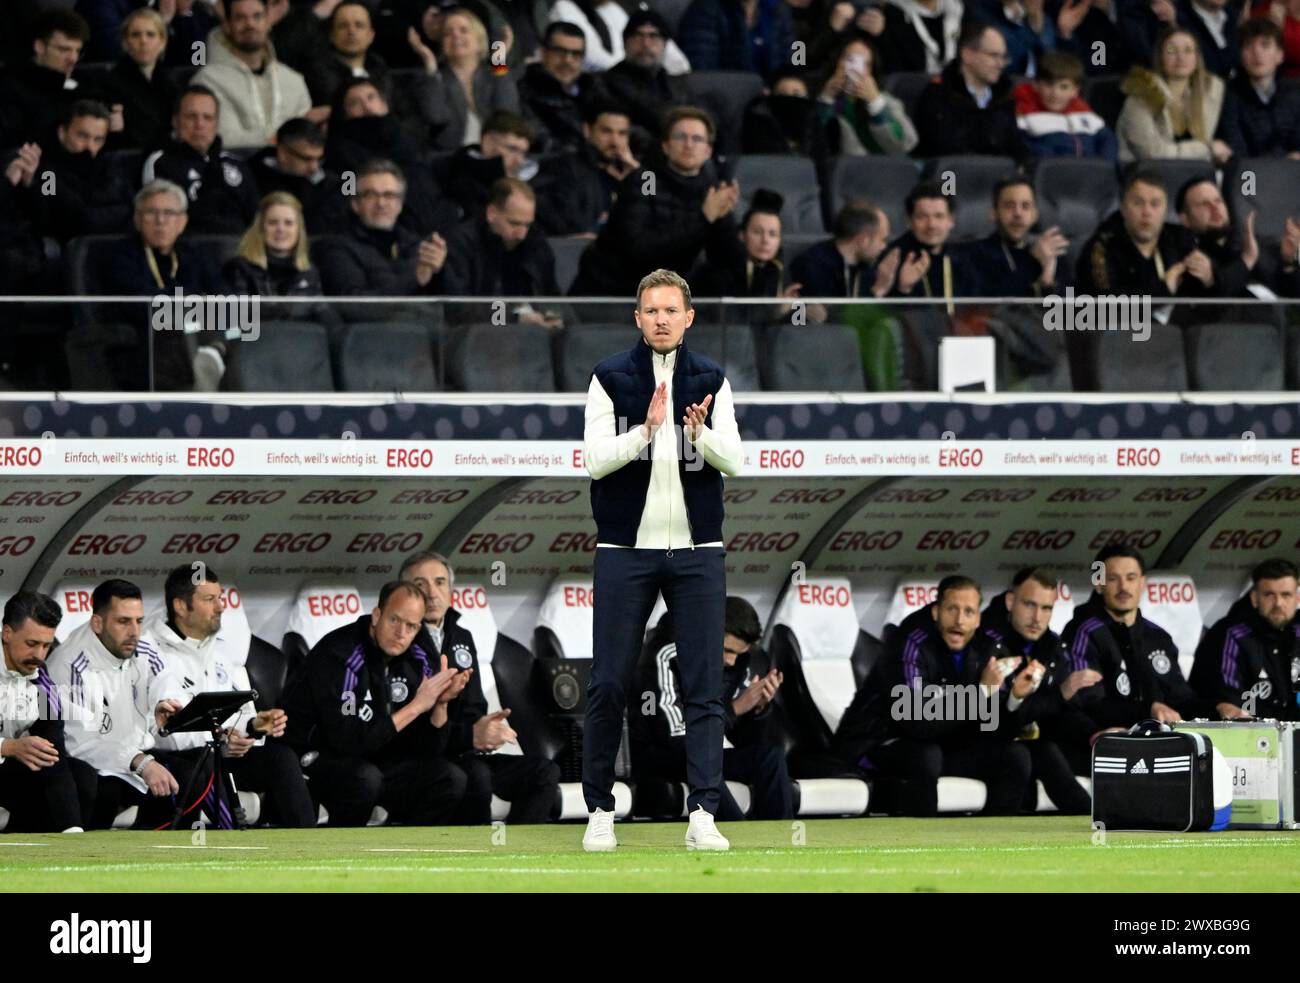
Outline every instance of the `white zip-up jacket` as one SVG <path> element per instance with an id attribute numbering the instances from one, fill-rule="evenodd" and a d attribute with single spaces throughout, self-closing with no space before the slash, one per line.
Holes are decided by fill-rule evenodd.
<path id="1" fill-rule="evenodd" d="M 247 651 L 237 651 L 223 630 L 201 642 L 181 636 L 160 615 L 146 625 L 146 631 L 156 642 L 165 667 L 176 675 L 183 693 L 182 704 L 188 703 L 196 694 L 204 692 L 229 692 L 252 689 L 246 669 Z M 193 732 L 166 735 L 158 738 L 158 746 L 166 750 L 184 750 L 203 746 L 209 738 L 206 734 Z M 257 712 L 251 702 L 244 705 L 236 716 L 225 723 L 225 728 L 243 732 Z M 265 742 L 263 738 L 258 741 L 259 746 Z"/>
<path id="2" fill-rule="evenodd" d="M 0 655 L 0 746 L 7 740 L 16 740 L 25 736 L 37 721 L 52 715 L 57 718 L 62 712 L 61 703 L 45 666 L 40 667 L 29 676 L 8 668 Z"/>
<path id="3" fill-rule="evenodd" d="M 675 349 L 666 354 L 651 353 L 655 384 L 667 383 L 668 415 L 647 442 L 640 421 L 626 421 L 627 432 L 618 433 L 614 404 L 595 374 L 591 379 L 586 406 L 584 442 L 584 463 L 593 480 L 603 478 L 637 457 L 647 446 L 651 446 L 651 478 L 634 548 L 643 549 L 666 549 L 724 545 L 720 542 L 692 543 L 685 498 L 678 466 L 680 421 L 673 419 L 673 375 L 679 350 Z M 711 406 L 712 426 L 702 427 L 694 447 L 707 463 L 728 477 L 737 475 L 743 463 L 743 448 L 735 417 L 733 396 L 729 380 L 724 380 Z M 614 544 L 598 543 L 601 548 L 629 548 Z"/>
<path id="4" fill-rule="evenodd" d="M 119 778 L 145 794 L 148 790 L 144 780 L 131 772 L 131 762 L 138 754 L 155 748 L 157 727 L 154 711 L 160 702 L 169 699 L 185 702 L 177 677 L 167 669 L 153 642 L 143 635 L 132 658 L 119 659 L 105 648 L 87 622 L 61 643 L 47 661 L 51 676 L 65 697 L 65 737 L 69 753 L 95 767 L 100 775 Z"/>

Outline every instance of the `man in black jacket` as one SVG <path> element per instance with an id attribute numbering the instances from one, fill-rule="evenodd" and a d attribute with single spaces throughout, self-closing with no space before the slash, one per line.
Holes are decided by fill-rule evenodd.
<path id="1" fill-rule="evenodd" d="M 783 677 L 774 667 L 760 673 L 751 672 L 752 648 L 761 635 L 761 624 L 752 606 L 742 598 L 727 597 L 724 624 L 722 706 L 725 718 L 724 733 L 732 746 L 723 750 L 723 778 L 750 786 L 753 793 L 752 815 L 754 819 L 790 819 L 793 815 L 792 791 L 783 746 L 765 740 L 764 728 Z M 676 783 L 685 781 L 687 771 L 685 709 L 681 693 L 681 680 L 670 617 L 666 613 L 648 638 L 637 665 L 632 712 L 629 721 L 633 775 Z M 721 792 L 718 819 L 737 822 L 747 818 L 724 783 Z"/>
<path id="2" fill-rule="evenodd" d="M 655 10 L 637 10 L 631 14 L 623 31 L 625 58 L 605 73 L 602 80 L 610 97 L 629 111 L 632 127 L 632 151 L 639 158 L 643 158 L 660 135 L 662 115 L 672 107 L 690 103 L 690 96 L 684 76 L 670 76 L 663 66 L 667 42 L 672 36 L 666 21 Z"/>
<path id="3" fill-rule="evenodd" d="M 536 128 L 523 117 L 508 111 L 496 111 L 484 120 L 479 143 L 462 147 L 456 151 L 447 165 L 447 194 L 460 209 L 463 217 L 477 216 L 487 204 L 491 187 L 501 178 L 514 178 L 527 181 L 537 172 L 538 165 L 527 156 L 536 138 Z"/>
<path id="4" fill-rule="evenodd" d="M 549 154 L 575 150 L 583 144 L 583 121 L 587 107 L 600 95 L 602 87 L 597 77 L 581 70 L 586 50 L 585 34 L 577 25 L 562 20 L 548 25 L 543 45 L 541 60 L 528 65 L 518 85 L 521 106 L 525 116 L 535 123 L 538 129 L 538 147 Z"/>
<path id="5" fill-rule="evenodd" d="M 1226 84 L 1225 98 L 1216 135 L 1230 146 L 1239 158 L 1275 156 L 1300 157 L 1300 84 L 1293 79 L 1279 78 L 1279 70 L 1285 58 L 1282 32 L 1276 23 L 1264 16 L 1246 20 L 1237 31 L 1241 67 Z"/>
<path id="6" fill-rule="evenodd" d="M 454 681 L 457 672 L 418 643 L 426 603 L 419 586 L 398 580 L 384 584 L 375 611 L 325 635 L 310 652 L 304 670 L 291 681 L 285 700 L 288 728 L 285 738 L 303 757 L 312 795 L 327 807 L 331 826 L 365 826 L 376 804 L 383 806 L 396 821 L 415 825 L 447 824 L 460 806 L 466 790 L 465 774 L 443 758 L 447 740 L 448 707 L 438 699 Z"/>
<path id="7" fill-rule="evenodd" d="M 971 282 L 972 296 L 1003 297 L 1034 297 L 1056 292 L 1058 275 L 1057 260 L 1067 252 L 1069 243 L 1057 227 L 1049 228 L 1037 237 L 1030 237 L 1039 215 L 1031 180 L 1022 176 L 1012 176 L 999 181 L 994 188 L 992 198 L 995 231 L 984 238 L 957 248 L 958 263 L 974 268 Z"/>
<path id="8" fill-rule="evenodd" d="M 888 214 L 868 201 L 852 201 L 843 206 L 835 219 L 831 238 L 813 245 L 795 258 L 790 266 L 790 279 L 801 286 L 800 294 L 809 297 L 885 297 L 892 289 L 897 268 L 897 258 L 889 265 L 876 265 L 886 248 L 891 232 Z"/>
<path id="9" fill-rule="evenodd" d="M 323 166 L 326 142 L 324 135 L 316 124 L 305 118 L 287 120 L 277 131 L 275 144 L 254 154 L 248 163 L 260 193 L 264 196 L 278 191 L 292 194 L 302 204 L 308 232 L 313 235 L 344 232 L 347 226 L 348 198 L 343 193 L 339 174 Z"/>
<path id="10" fill-rule="evenodd" d="M 52 141 L 55 128 L 73 101 L 82 98 L 96 98 L 97 94 L 91 91 L 73 75 L 90 34 L 88 25 L 81 16 L 68 10 L 52 9 L 43 13 L 34 24 L 29 60 L 9 65 L 0 77 L 0 149 L 31 141 L 46 144 Z"/>
<path id="11" fill-rule="evenodd" d="M 517 825 L 549 822 L 559 800 L 559 767 L 549 759 L 520 752 L 516 733 L 509 723 L 510 707 L 489 713 L 481 682 L 481 670 L 474 637 L 460 622 L 461 613 L 451 606 L 454 572 L 444 555 L 425 551 L 405 558 L 399 576 L 422 588 L 426 604 L 419 644 L 427 651 L 444 657 L 458 675 L 438 699 L 448 711 L 446 757 L 465 773 L 468 785 L 456 821 L 468 824 L 484 824 L 491 820 L 491 799 L 494 794 L 510 803 L 509 822 Z"/>
<path id="12" fill-rule="evenodd" d="M 608 357 L 594 368 L 586 403 L 583 462 L 592 478 L 591 501 L 598 532 L 593 581 L 595 595 L 593 655 L 583 742 L 583 790 L 590 817 L 582 845 L 591 852 L 617 848 L 614 832 L 614 763 L 622 732 L 627 683 L 640 652 L 647 619 L 661 591 L 672 617 L 685 713 L 690 822 L 686 838 L 687 849 L 727 850 L 730 845 L 714 826 L 723 778 L 722 648 L 726 589 L 725 551 L 722 544 L 723 475 L 736 475 L 744 459 L 730 384 L 719 364 L 689 351 L 682 341 L 694 318 L 689 285 L 677 273 L 660 269 L 647 274 L 638 285 L 635 319 L 642 336 L 630 350 Z"/>
<path id="13" fill-rule="evenodd" d="M 1209 289 L 1217 297 L 1249 297 L 1248 283 L 1257 283 L 1272 288 L 1277 284 L 1279 259 L 1270 249 L 1261 249 L 1254 235 L 1254 212 L 1247 213 L 1239 235 L 1217 184 L 1208 176 L 1190 179 L 1176 192 L 1175 207 L 1183 226 L 1193 233 L 1197 249 L 1210 259 L 1213 279 Z M 1214 317 L 1208 311 L 1201 317 Z"/>
<path id="14" fill-rule="evenodd" d="M 1168 723 L 1200 716 L 1214 716 L 1211 702 L 1196 696 L 1183 676 L 1176 646 L 1167 631 L 1140 615 L 1140 601 L 1146 593 L 1145 563 L 1140 553 L 1130 546 L 1105 546 L 1095 557 L 1093 567 L 1106 578 L 1086 603 L 1078 607 L 1061 636 L 1069 651 L 1072 670 L 1091 668 L 1102 674 L 1102 682 L 1079 691 L 1076 705 L 1094 722 L 1094 732 L 1107 728 L 1126 728 L 1149 718 Z"/>
<path id="15" fill-rule="evenodd" d="M 537 224 L 547 236 L 594 235 L 607 221 L 619 184 L 641 165 L 632 154 L 629 142 L 630 119 L 626 111 L 610 103 L 591 106 L 583 126 L 583 143 L 576 151 L 544 158 L 532 185 L 538 196 Z"/>
<path id="16" fill-rule="evenodd" d="M 956 197 L 945 194 L 939 181 L 925 181 L 915 186 L 904 201 L 910 227 L 887 247 L 880 264 L 897 270 L 892 290 L 895 296 L 925 297 L 950 301 L 953 297 L 970 296 L 976 289 L 970 264 L 955 261 L 948 242 L 955 225 Z"/>
<path id="17" fill-rule="evenodd" d="M 835 737 L 838 755 L 862 770 L 897 780 L 897 812 L 912 816 L 933 816 L 938 812 L 937 781 L 944 774 L 982 779 L 987 787 L 985 815 L 1014 815 L 1019 812 L 1031 779 L 1031 758 L 1023 743 L 1012 740 L 1021 731 L 1020 705 L 1030 692 L 1035 676 L 1022 673 L 1011 687 L 1003 688 L 1004 679 L 1025 660 L 979 630 L 981 591 L 974 579 L 952 574 L 939 582 L 936 602 L 905 617 L 842 718 Z"/>
<path id="18" fill-rule="evenodd" d="M 41 161 L 40 184 L 44 184 L 53 176 L 54 193 L 32 196 L 40 232 L 63 242 L 80 235 L 121 233 L 127 230 L 131 219 L 133 190 L 123 174 L 107 166 L 101 155 L 109 130 L 110 110 L 102 104 L 91 100 L 80 100 L 72 104 L 57 130 L 57 141 L 46 148 Z"/>
<path id="19" fill-rule="evenodd" d="M 147 184 L 157 179 L 168 180 L 184 189 L 189 197 L 189 230 L 194 233 L 242 235 L 256 214 L 259 196 L 255 180 L 243 160 L 223 150 L 218 130 L 220 106 L 217 96 L 207 87 L 195 85 L 186 88 L 179 97 L 172 123 L 177 138 L 145 159 L 141 181 Z"/>
<path id="20" fill-rule="evenodd" d="M 1020 159 L 1024 151 L 1016 119 L 1011 80 L 1003 74 L 1007 57 L 1006 41 L 997 29 L 975 22 L 968 22 L 962 29 L 958 57 L 944 67 L 942 74 L 923 90 L 915 116 L 920 141 L 914 153 L 919 157 L 965 154 L 1000 155 Z"/>
<path id="21" fill-rule="evenodd" d="M 594 243 L 582 254 L 579 271 L 570 293 L 579 296 L 621 296 L 633 292 L 642 274 L 656 268 L 690 270 L 703 252 L 712 262 L 721 262 L 729 255 L 738 233 L 733 214 L 740 191 L 736 181 L 721 181 L 711 159 L 716 130 L 711 115 L 694 107 L 679 107 L 666 114 L 662 135 L 663 162 L 649 174 L 634 171 L 620 186 L 610 218 Z"/>
<path id="22" fill-rule="evenodd" d="M 1226 719 L 1253 717 L 1300 721 L 1300 623 L 1296 620 L 1299 573 L 1295 564 L 1286 559 L 1271 559 L 1258 564 L 1252 572 L 1252 587 L 1246 596 L 1237 600 L 1227 614 L 1210 628 L 1198 646 L 1189 683 L 1200 697 L 1214 701 L 1219 714 Z"/>

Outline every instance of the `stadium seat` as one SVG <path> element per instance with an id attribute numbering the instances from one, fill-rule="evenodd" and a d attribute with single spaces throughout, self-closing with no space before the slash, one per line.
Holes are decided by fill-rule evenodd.
<path id="1" fill-rule="evenodd" d="M 866 679 L 882 653 L 883 647 L 882 641 L 864 630 L 859 632 L 850 660 L 855 689 L 859 688 Z"/>
<path id="2" fill-rule="evenodd" d="M 781 325 L 773 334 L 764 388 L 769 390 L 806 392 L 813 391 L 859 392 L 867 390 L 857 334 L 850 326 L 829 323 L 817 325 Z M 815 360 L 807 357 L 815 352 Z"/>
<path id="3" fill-rule="evenodd" d="M 578 272 L 582 253 L 593 241 L 592 239 L 569 236 L 554 236 L 547 239 L 555 258 L 555 270 L 557 283 L 561 293 L 567 295 Z"/>
<path id="4" fill-rule="evenodd" d="M 914 121 L 921 97 L 933 77 L 927 72 L 907 72 L 901 71 L 889 73 L 884 79 L 883 86 L 884 91 L 898 98 L 902 104 L 908 116 Z"/>
<path id="5" fill-rule="evenodd" d="M 783 233 L 824 233 L 821 199 L 817 173 L 814 162 L 807 158 L 789 155 L 748 155 L 737 159 L 734 175 L 740 185 L 741 197 L 734 213 L 738 219 L 744 215 L 756 190 L 763 188 L 777 192 L 784 198 L 781 216 Z"/>
<path id="6" fill-rule="evenodd" d="M 1188 388 L 1182 329 L 1176 325 L 1152 322 L 1150 338 L 1138 343 L 1131 332 L 1123 331 L 1096 332 L 1084 339 L 1095 346 L 1101 391 L 1109 392 L 1171 392 L 1184 391 Z"/>
<path id="7" fill-rule="evenodd" d="M 576 323 L 568 328 L 564 335 L 560 368 L 560 387 L 563 392 L 586 392 L 590 385 L 592 371 L 598 363 L 616 352 L 630 348 L 638 336 L 635 327 Z"/>
<path id="8" fill-rule="evenodd" d="M 351 623 L 368 610 L 355 586 L 323 583 L 308 583 L 298 591 L 291 610 L 281 648 L 286 657 L 288 676 L 292 676 L 301 669 L 310 650 L 330 631 Z"/>
<path id="9" fill-rule="evenodd" d="M 328 332 L 323 326 L 303 321 L 273 321 L 260 324 L 260 335 L 256 343 L 241 343 L 230 346 L 228 385 L 237 391 L 250 392 L 334 392 L 335 387 L 331 364 Z"/>
<path id="10" fill-rule="evenodd" d="M 741 127 L 745 108 L 756 97 L 762 94 L 764 85 L 762 77 L 755 73 L 731 71 L 695 71 L 684 76 L 687 91 L 694 104 L 711 111 L 717 124 L 717 137 L 714 147 L 715 156 L 727 156 L 739 153 L 741 142 Z"/>
<path id="11" fill-rule="evenodd" d="M 1258 239 L 1280 238 L 1284 234 L 1286 218 L 1300 216 L 1300 161 L 1286 158 L 1251 158 L 1241 161 L 1235 180 L 1225 182 L 1225 197 L 1236 220 L 1241 223 L 1249 211 L 1256 211 L 1255 232 Z"/>
<path id="12" fill-rule="evenodd" d="M 1189 678 L 1194 659 L 1195 650 L 1201 639 L 1204 624 L 1194 580 L 1190 575 L 1164 571 L 1148 571 L 1146 596 L 1142 599 L 1141 614 L 1168 632 L 1179 651 L 1179 664 L 1185 678 Z"/>
<path id="13" fill-rule="evenodd" d="M 1196 323 L 1188 329 L 1190 388 L 1203 391 L 1281 391 L 1285 388 L 1283 342 L 1277 325 L 1265 323 L 1211 322 Z"/>
<path id="14" fill-rule="evenodd" d="M 1083 97 L 1111 128 L 1114 129 L 1126 97 L 1120 87 L 1124 78 L 1119 75 L 1086 76 L 1083 83 Z"/>
<path id="15" fill-rule="evenodd" d="M 648 5 L 663 17 L 667 23 L 671 31 L 676 32 L 681 19 L 692 0 L 654 0 Z"/>
<path id="16" fill-rule="evenodd" d="M 722 366 L 734 392 L 756 391 L 760 388 L 760 384 L 753 330 L 746 324 L 701 324 L 697 322 L 688 329 L 685 340 L 690 350 L 709 358 Z M 745 313 L 745 309 L 733 308 L 733 312 Z"/>
<path id="17" fill-rule="evenodd" d="M 560 577 L 551 584 L 542 600 L 534 633 L 534 651 L 538 658 L 588 659 L 592 658 L 593 632 L 593 586 L 591 581 Z"/>
<path id="18" fill-rule="evenodd" d="M 552 361 L 552 340 L 550 330 L 538 325 L 519 324 L 503 325 L 480 324 L 467 327 L 450 354 L 449 379 L 461 390 L 467 392 L 554 392 L 555 382 Z"/>
<path id="19" fill-rule="evenodd" d="M 288 672 L 288 659 L 280 649 L 256 635 L 251 635 L 248 654 L 247 669 L 251 685 L 258 695 L 254 705 L 259 711 L 279 707 Z"/>
<path id="20" fill-rule="evenodd" d="M 782 258 L 787 269 L 800 254 L 812 246 L 828 238 L 828 233 L 787 233 L 783 231 L 782 238 Z"/>
<path id="21" fill-rule="evenodd" d="M 937 579 L 922 580 L 912 579 L 904 579 L 896 582 L 886 616 L 886 624 L 894 626 L 901 624 L 902 620 L 914 611 L 937 600 Z"/>
<path id="22" fill-rule="evenodd" d="M 142 183 L 142 173 L 144 161 L 147 155 L 145 151 L 138 149 L 125 149 L 108 152 L 104 155 L 106 166 L 109 172 L 122 177 L 133 191 L 138 191 Z"/>
<path id="23" fill-rule="evenodd" d="M 1033 173 L 1033 182 L 1040 213 L 1039 228 L 1046 229 L 1056 224 L 1070 240 L 1076 255 L 1100 222 L 1117 208 L 1119 203 L 1119 188 L 1115 166 L 1108 161 L 1092 158 L 1047 158 L 1038 162 Z"/>
<path id="24" fill-rule="evenodd" d="M 1172 159 L 1149 159 L 1129 165 L 1125 172 L 1125 178 L 1137 168 L 1151 174 L 1159 180 L 1167 194 L 1167 209 L 1166 222 L 1181 224 L 1175 205 L 1178 190 L 1190 179 L 1205 177 L 1215 180 L 1215 169 L 1210 163 L 1203 161 Z"/>
<path id="25" fill-rule="evenodd" d="M 237 256 L 240 237 L 231 235 L 213 234 L 192 234 L 182 238 L 181 243 L 198 252 L 205 254 L 220 269 L 230 260 Z"/>
<path id="26" fill-rule="evenodd" d="M 827 228 L 832 230 L 835 217 L 845 204 L 856 199 L 866 199 L 883 209 L 890 219 L 891 237 L 899 235 L 906 229 L 905 198 L 918 182 L 920 174 L 917 163 L 909 158 L 876 156 L 841 156 L 833 160 L 828 180 L 829 190 L 825 219 Z"/>
<path id="27" fill-rule="evenodd" d="M 340 346 L 338 370 L 343 392 L 432 392 L 438 389 L 430 333 L 424 325 L 408 322 L 358 322 L 347 327 Z"/>
<path id="28" fill-rule="evenodd" d="M 975 239 L 986 236 L 994 230 L 991 196 L 997 182 L 1018 172 L 1012 158 L 980 155 L 953 155 L 929 159 L 923 170 L 925 179 L 945 182 L 947 173 L 953 174 L 956 203 L 955 223 L 951 238 L 955 241 Z"/>

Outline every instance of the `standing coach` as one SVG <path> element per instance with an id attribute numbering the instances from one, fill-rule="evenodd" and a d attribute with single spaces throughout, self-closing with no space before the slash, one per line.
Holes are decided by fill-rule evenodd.
<path id="1" fill-rule="evenodd" d="M 631 349 L 610 357 L 595 367 L 586 403 L 584 460 L 592 479 L 591 498 L 598 534 L 594 566 L 593 662 L 584 729 L 583 788 L 590 819 L 582 844 L 587 851 L 610 851 L 618 845 L 614 833 L 613 765 L 621 738 L 627 691 L 656 597 L 662 592 L 673 622 L 685 711 L 689 825 L 685 840 L 688 849 L 727 850 L 730 845 L 713 824 L 723 779 L 723 710 L 720 698 L 726 588 L 722 537 L 723 475 L 737 475 L 743 458 L 730 385 L 720 365 L 688 350 L 682 339 L 694 318 L 689 285 L 678 274 L 660 268 L 640 281 L 635 319 L 642 336 Z"/>

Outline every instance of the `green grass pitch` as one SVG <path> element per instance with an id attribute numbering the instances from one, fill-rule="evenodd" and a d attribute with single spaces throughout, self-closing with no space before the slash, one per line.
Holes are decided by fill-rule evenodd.
<path id="1" fill-rule="evenodd" d="M 0 835 L 0 880 L 7 892 L 192 891 L 728 891 L 1222 891 L 1225 880 L 1261 891 L 1300 891 L 1300 831 L 1233 831 L 1184 835 L 1111 833 L 1098 845 L 1085 817 L 1032 816 L 1002 819 L 973 818 L 820 820 L 719 824 L 733 845 L 727 854 L 688 853 L 683 846 L 685 823 L 620 823 L 615 827 L 621 845 L 615 854 L 585 854 L 580 847 L 583 825 L 456 828 L 384 828 L 353 830 L 207 832 L 199 844 L 194 833 L 101 832 L 67 836 L 14 834 Z"/>

